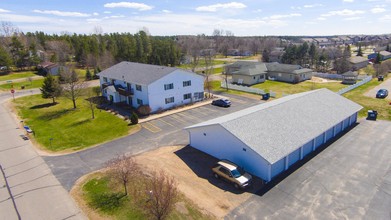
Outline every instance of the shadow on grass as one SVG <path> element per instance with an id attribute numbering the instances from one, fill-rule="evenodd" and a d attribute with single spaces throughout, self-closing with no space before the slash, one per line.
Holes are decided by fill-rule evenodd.
<path id="1" fill-rule="evenodd" d="M 73 110 L 72 108 L 72 110 L 68 109 L 63 109 L 63 110 L 51 112 L 45 114 L 38 117 L 38 120 L 47 121 L 54 119 L 59 118 L 64 115 Z"/>
<path id="2" fill-rule="evenodd" d="M 79 121 L 71 124 L 70 126 L 79 126 L 84 124 L 88 122 L 90 122 L 91 119 L 84 119 L 86 120 Z"/>
<path id="3" fill-rule="evenodd" d="M 125 197 L 123 193 L 104 193 L 102 194 L 93 194 L 90 201 L 90 205 L 95 208 L 107 213 L 111 213 L 112 212 L 116 209 L 120 207 L 122 202 L 122 198 L 124 198 Z"/>
<path id="4" fill-rule="evenodd" d="M 56 102 L 54 103 L 48 103 L 37 105 L 30 107 L 30 109 L 37 109 L 46 108 L 57 105 L 58 103 Z"/>

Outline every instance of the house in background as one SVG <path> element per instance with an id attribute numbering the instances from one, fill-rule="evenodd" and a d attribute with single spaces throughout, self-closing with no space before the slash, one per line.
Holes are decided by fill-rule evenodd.
<path id="1" fill-rule="evenodd" d="M 267 73 L 268 79 L 270 79 L 278 81 L 292 83 L 296 83 L 311 79 L 313 74 L 313 70 L 306 68 L 304 68 L 299 65 L 286 64 L 282 64 L 274 62 L 275 63 L 266 63 Z"/>
<path id="2" fill-rule="evenodd" d="M 275 178 L 311 153 L 356 123 L 358 113 L 363 107 L 327 89 L 320 89 L 287 96 L 233 113 L 185 128 L 189 133 L 190 146 L 220 159 L 227 159 L 237 164 L 253 175 L 257 176 L 268 182 Z M 317 160 L 316 156 L 312 160 Z"/>
<path id="3" fill-rule="evenodd" d="M 314 72 L 310 69 L 301 67 L 300 65 L 282 64 L 276 62 L 272 63 L 265 63 L 249 61 L 238 61 L 226 67 L 226 73 L 232 75 L 232 79 L 233 83 L 248 85 L 253 85 L 259 83 L 263 83 L 266 79 L 284 82 L 292 83 L 296 83 L 311 79 Z"/>
<path id="4" fill-rule="evenodd" d="M 253 85 L 255 84 L 264 82 L 266 78 L 267 68 L 266 70 L 266 65 L 263 63 L 248 61 L 239 61 L 227 66 L 225 71 L 229 74 L 233 75 L 232 76 L 232 80 L 234 83 L 248 85 Z"/>
<path id="5" fill-rule="evenodd" d="M 54 75 L 54 76 L 59 74 L 62 68 L 62 71 L 65 71 L 66 66 L 62 66 L 51 62 L 43 62 L 38 65 L 38 70 L 41 75 L 45 75 L 49 74 Z"/>
<path id="6" fill-rule="evenodd" d="M 342 74 L 343 80 L 342 79 L 342 84 L 355 84 L 357 82 L 357 78 L 358 76 L 357 72 L 348 71 L 348 72 Z"/>
<path id="7" fill-rule="evenodd" d="M 371 60 L 372 62 L 375 61 L 378 53 L 380 54 L 381 60 L 382 61 L 386 60 L 391 58 L 391 53 L 387 51 L 383 50 L 384 51 L 381 51 L 377 53 L 376 52 L 368 55 L 368 60 Z"/>
<path id="8" fill-rule="evenodd" d="M 353 56 L 355 57 L 351 57 L 350 56 L 349 61 L 351 65 L 353 70 L 358 70 L 366 67 L 369 63 L 368 59 L 365 58 L 360 56 Z"/>
<path id="9" fill-rule="evenodd" d="M 153 112 L 170 108 L 203 100 L 204 96 L 204 76 L 181 69 L 170 67 L 145 64 L 124 61 L 113 66 L 99 73 L 100 83 L 102 91 L 102 95 L 108 100 L 113 103 L 125 103 L 135 108 L 144 105 L 148 105 Z"/>
<path id="10" fill-rule="evenodd" d="M 285 52 L 284 49 L 285 48 L 277 47 L 273 49 L 270 53 L 269 58 L 269 62 L 277 62 L 281 63 L 282 56 L 283 56 Z"/>

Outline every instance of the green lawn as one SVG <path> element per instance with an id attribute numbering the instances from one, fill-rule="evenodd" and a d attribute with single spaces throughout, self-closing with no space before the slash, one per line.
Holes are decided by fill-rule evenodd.
<path id="1" fill-rule="evenodd" d="M 367 111 L 370 110 L 377 110 L 378 112 L 378 118 L 380 119 L 387 120 L 391 120 L 391 111 L 390 100 L 384 99 L 378 99 L 374 97 L 368 97 L 363 95 L 368 91 L 381 83 L 381 82 L 377 81 L 377 79 L 374 79 L 368 83 L 361 86 L 349 92 L 344 94 L 343 96 L 363 106 L 364 108 L 359 113 L 359 117 L 367 117 Z"/>
<path id="2" fill-rule="evenodd" d="M 293 84 L 268 80 L 263 83 L 257 84 L 251 87 L 262 89 L 264 90 L 276 92 L 277 96 L 278 97 L 280 97 L 284 94 L 293 94 L 322 88 L 326 88 L 328 89 L 336 92 L 345 87 L 347 86 L 340 83 L 341 82 L 318 83 L 311 82 L 307 81 L 301 82 L 297 84 Z"/>
<path id="3" fill-rule="evenodd" d="M 38 72 L 34 71 L 24 71 L 22 72 L 12 72 L 5 75 L 1 74 L 0 75 L 0 81 L 5 81 L 17 79 L 22 78 L 26 78 L 30 77 L 37 76 L 36 73 Z"/>
<path id="4" fill-rule="evenodd" d="M 42 99 L 40 94 L 16 99 L 14 102 L 19 115 L 24 121 L 24 123 L 30 126 L 35 131 L 35 135 L 34 139 L 44 148 L 50 151 L 67 151 L 78 150 L 123 136 L 128 134 L 129 130 L 135 128 L 135 126 L 128 127 L 128 123 L 114 115 L 105 111 L 95 110 L 95 119 L 91 119 L 91 111 L 83 97 L 77 100 L 77 109 L 73 109 L 72 102 L 64 98 L 59 98 L 56 105 L 51 105 L 51 99 Z"/>
<path id="5" fill-rule="evenodd" d="M 130 195 L 123 197 L 123 189 L 117 184 L 112 181 L 106 174 L 97 173 L 84 183 L 81 190 L 85 200 L 89 206 L 91 208 L 104 216 L 108 216 L 113 219 L 150 219 L 149 216 L 144 213 L 142 208 L 138 205 L 140 202 L 140 198 L 136 198 Z M 184 203 L 184 207 L 188 213 L 180 212 L 174 209 L 167 219 L 173 220 L 182 219 L 211 219 L 211 217 L 201 213 L 198 208 L 182 195 L 179 196 L 179 201 Z M 141 181 L 143 181 L 143 177 L 141 177 L 136 179 L 140 184 L 133 184 L 129 187 L 132 191 L 137 190 L 146 190 L 141 186 Z"/>
<path id="6" fill-rule="evenodd" d="M 25 86 L 24 90 L 25 89 L 40 88 L 42 85 L 44 80 L 42 77 L 41 79 L 37 79 L 30 82 L 28 80 L 20 82 L 16 82 L 4 84 L 0 85 L 0 90 L 10 90 L 12 87 L 16 90 L 20 90 L 22 86 Z"/>

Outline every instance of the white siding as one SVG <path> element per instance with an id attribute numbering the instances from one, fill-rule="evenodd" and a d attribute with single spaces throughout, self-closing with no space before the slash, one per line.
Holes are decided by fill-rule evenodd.
<path id="1" fill-rule="evenodd" d="M 132 82 L 131 87 L 133 90 L 134 94 L 132 98 L 132 106 L 136 108 L 140 106 L 137 102 L 137 98 L 138 99 L 142 100 L 143 105 L 150 105 L 150 100 L 148 98 L 148 90 L 149 90 L 148 86 L 142 85 L 141 86 L 141 91 L 136 90 L 136 84 L 133 84 Z"/>
<path id="2" fill-rule="evenodd" d="M 195 92 L 204 92 L 204 78 L 197 74 L 181 70 L 177 70 L 152 83 L 148 86 L 148 90 L 149 104 L 151 108 L 152 112 L 159 110 L 160 108 L 164 109 L 171 108 L 177 106 L 191 103 L 193 99 L 184 100 L 184 94 L 192 93 L 191 94 L 192 99 Z M 165 90 L 164 85 L 173 83 L 174 89 Z M 166 104 L 164 99 L 174 97 L 174 102 Z M 191 85 L 189 86 L 183 87 L 183 82 L 191 80 Z"/>
<path id="3" fill-rule="evenodd" d="M 269 181 L 269 164 L 258 154 L 251 149 L 246 145 L 239 140 L 226 130 L 219 125 L 211 125 L 209 126 L 189 129 L 190 143 L 191 146 L 202 151 L 211 155 L 219 159 L 227 159 L 237 164 L 243 168 L 250 173 L 262 178 L 263 179 Z"/>

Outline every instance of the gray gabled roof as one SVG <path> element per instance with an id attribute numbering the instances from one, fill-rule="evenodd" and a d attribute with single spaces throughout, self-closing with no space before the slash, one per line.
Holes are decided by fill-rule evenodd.
<path id="1" fill-rule="evenodd" d="M 229 132 L 260 155 L 271 164 L 273 164 L 310 141 L 324 132 L 360 110 L 361 106 L 327 89 L 321 89 L 312 91 L 287 96 L 273 101 L 258 105 L 230 114 L 204 122 L 185 128 L 189 130 L 194 128 L 212 125 L 220 125 Z"/>
<path id="2" fill-rule="evenodd" d="M 363 62 L 368 62 L 368 59 L 364 57 L 358 56 L 353 56 L 355 57 L 350 57 L 349 60 L 351 63 L 355 64 Z"/>
<path id="3" fill-rule="evenodd" d="M 228 66 L 227 65 L 227 70 L 228 70 L 230 74 L 237 75 L 248 75 L 252 76 L 253 75 L 266 74 L 267 69 L 265 64 L 263 63 L 256 62 L 252 61 L 238 61 Z"/>
<path id="4" fill-rule="evenodd" d="M 309 72 L 312 72 L 312 70 L 307 68 L 304 68 L 299 65 L 287 64 L 283 64 L 275 62 L 271 63 L 266 63 L 267 70 L 273 72 L 286 73 L 293 74 L 297 74 Z"/>
<path id="5" fill-rule="evenodd" d="M 118 80 L 124 80 L 124 81 L 142 85 L 148 85 L 157 80 L 179 69 L 173 67 L 161 66 L 146 64 L 130 62 L 122 62 L 117 64 L 103 71 L 98 74 L 100 76 Z M 183 71 L 188 71 L 184 70 L 180 70 Z M 191 73 L 193 72 L 188 72 Z"/>

